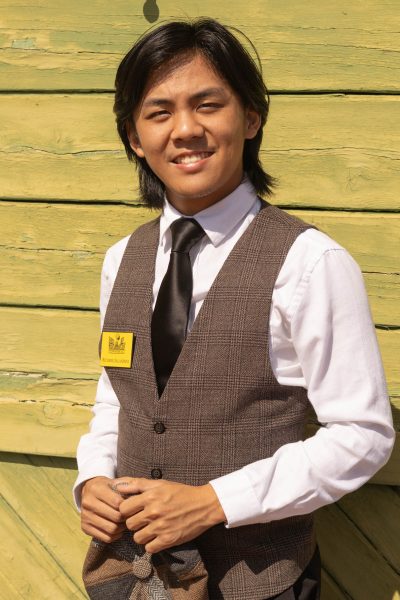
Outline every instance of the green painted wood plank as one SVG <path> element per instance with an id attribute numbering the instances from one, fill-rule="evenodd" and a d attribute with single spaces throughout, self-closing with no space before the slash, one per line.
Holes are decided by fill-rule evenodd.
<path id="1" fill-rule="evenodd" d="M 329 575 L 325 569 L 322 569 L 321 578 L 321 600 L 351 600 L 349 596 L 343 591 L 340 588 L 330 575 Z"/>
<path id="2" fill-rule="evenodd" d="M 82 582 L 81 575 L 83 559 L 90 539 L 80 530 L 80 518 L 72 502 L 72 494 L 69 479 L 64 480 L 62 487 L 64 491 L 70 491 L 68 500 L 60 490 L 60 481 L 55 481 L 52 466 L 33 465 L 29 457 L 19 454 L 1 454 L 0 459 L 0 483 L 2 496 L 5 501 L 18 517 L 19 523 L 24 523 L 28 529 L 59 567 L 60 573 L 64 573 L 71 583 L 76 598 L 87 597 L 76 591 L 82 589 Z"/>
<path id="3" fill-rule="evenodd" d="M 84 379 L 97 379 L 99 371 L 97 351 L 99 332 L 98 314 L 91 312 L 52 309 L 14 308 L 2 307 L 0 311 L 0 334 L 7 342 L 7 346 L 0 346 L 0 357 L 1 371 L 6 372 L 14 371 L 41 374 L 51 378 Z M 392 395 L 400 396 L 400 377 L 397 360 L 400 344 L 400 330 L 378 330 L 377 335 L 381 350 L 389 387 Z"/>
<path id="4" fill-rule="evenodd" d="M 42 203 L 21 203 L 3 202 L 2 207 L 3 231 L 1 245 L 0 270 L 13 272 L 12 280 L 5 278 L 0 282 L 0 303 L 29 305 L 78 306 L 88 308 L 98 308 L 100 272 L 106 248 L 157 214 L 141 207 L 98 205 L 65 205 Z M 350 251 L 363 270 L 375 322 L 379 324 L 400 325 L 400 300 L 398 248 L 400 244 L 400 218 L 398 214 L 353 213 L 334 211 L 295 211 L 288 211 L 313 224 L 335 239 Z"/>
<path id="5" fill-rule="evenodd" d="M 17 371 L 18 370 L 6 371 L 0 371 L 0 398 L 3 400 L 9 400 L 13 402 L 55 402 L 68 403 L 72 405 L 91 405 L 93 401 L 96 389 L 98 373 L 93 374 L 93 378 L 88 379 L 74 378 L 67 376 L 48 376 L 43 372 L 40 373 Z"/>
<path id="6" fill-rule="evenodd" d="M 41 374 L 48 378 L 75 379 L 97 379 L 100 371 L 97 351 L 99 334 L 99 322 L 97 313 L 83 311 L 3 308 L 0 311 L 0 331 L 3 339 L 7 339 L 7 345 L 0 347 L 0 363 L 2 372 L 16 371 Z"/>
<path id="7" fill-rule="evenodd" d="M 0 421 L 0 438 L 3 450 L 23 451 L 52 454 L 73 455 L 80 436 L 84 431 L 90 413 L 85 414 L 84 405 L 93 402 L 95 382 L 100 371 L 96 352 L 98 339 L 98 317 L 96 313 L 82 311 L 4 308 L 0 309 L 1 334 L 3 339 L 7 339 L 7 345 L 0 347 L 1 376 L 0 381 L 0 407 L 2 414 Z M 390 389 L 396 399 L 399 395 L 399 378 L 397 358 L 400 344 L 400 330 L 379 330 L 378 334 Z M 386 470 L 384 483 L 398 483 L 399 469 L 392 463 Z"/>
<path id="8" fill-rule="evenodd" d="M 400 179 L 398 165 L 400 141 L 394 124 L 398 117 L 400 98 L 395 96 L 345 96 L 341 95 L 315 96 L 273 96 L 270 118 L 261 155 L 265 167 L 281 181 L 272 200 L 279 205 L 333 208 L 396 209 L 400 207 L 398 191 Z M 66 200 L 137 202 L 135 170 L 127 160 L 116 135 L 110 94 L 49 95 L 45 94 L 0 95 L 0 125 L 2 132 L 0 159 L 1 199 Z M 29 119 L 21 119 L 21 114 L 29 114 Z"/>
<path id="9" fill-rule="evenodd" d="M 71 458 L 60 457 L 44 455 L 38 455 L 26 454 L 24 458 L 31 463 L 34 469 L 39 468 L 51 478 L 52 483 L 57 489 L 60 494 L 64 497 L 65 501 L 73 507 L 74 514 L 80 528 L 79 515 L 76 511 L 72 496 L 72 488 L 77 476 L 77 462 L 75 457 Z M 79 535 L 81 538 L 80 546 L 81 552 L 85 551 L 88 539 L 84 533 L 79 530 Z M 3 455 L 6 457 L 10 456 L 9 452 Z M 0 455 L 0 461 L 3 460 Z M 21 456 L 19 454 L 14 456 Z"/>
<path id="10" fill-rule="evenodd" d="M 13 273 L 12 281 L 4 279 L 0 282 L 0 302 L 4 304 L 41 306 L 78 307 L 96 309 L 98 305 L 101 267 L 103 258 L 102 254 L 83 252 L 28 250 L 3 250 L 0 255 L 0 271 L 5 272 L 9 271 Z M 400 325 L 400 298 L 399 275 L 381 272 L 363 272 L 374 320 L 378 324 Z"/>
<path id="11" fill-rule="evenodd" d="M 1 570 L 6 574 L 9 581 L 9 587 L 16 588 L 18 592 L 24 599 L 35 600 L 60 600 L 81 599 L 85 597 L 82 592 L 65 573 L 60 566 L 43 546 L 31 530 L 31 524 L 25 523 L 1 494 L 0 499 L 0 550 L 2 558 Z M 26 488 L 24 494 L 28 497 Z"/>
<path id="12" fill-rule="evenodd" d="M 363 534 L 337 506 L 331 505 L 317 511 L 316 516 L 318 538 L 324 567 L 331 575 L 350 596 L 354 600 L 392 600 L 396 592 L 400 592 L 400 575 L 386 561 Z"/>
<path id="13" fill-rule="evenodd" d="M 76 450 L 80 437 L 88 431 L 88 425 L 92 415 L 88 407 L 53 401 L 26 402 L 20 403 L 0 400 L 0 413 L 1 417 L 0 430 L 0 450 L 2 451 L 66 457 L 76 457 Z"/>
<path id="14" fill-rule="evenodd" d="M 4 600 L 25 600 L 24 596 L 21 595 L 17 588 L 13 585 L 8 576 L 6 569 L 0 567 L 0 588 L 2 592 Z"/>
<path id="15" fill-rule="evenodd" d="M 182 0 L 164 0 L 159 5 L 159 21 L 174 18 L 194 17 L 209 14 L 225 23 L 239 27 L 254 41 L 261 56 L 267 80 L 272 89 L 302 90 L 307 89 L 399 90 L 399 15 L 396 0 L 365 0 L 361 3 L 338 0 L 334 3 L 324 0 L 318 3 L 290 0 L 283 4 L 277 0 L 251 0 L 251 10 L 244 10 L 241 4 L 224 1 L 217 4 L 209 0 L 186 2 Z M 2 0 L 3 16 L 0 32 L 0 79 L 3 89 L 111 89 L 119 60 L 141 33 L 151 26 L 143 14 L 144 1 L 139 3 L 117 0 L 111 4 L 98 0 L 86 4 L 73 0 L 65 4 L 54 1 L 36 0 L 32 3 L 16 0 L 11 5 Z"/>
<path id="16" fill-rule="evenodd" d="M 10 269 L 13 274 L 12 286 L 3 280 L 0 290 L 1 303 L 17 305 L 28 305 L 95 308 L 98 304 L 100 275 L 102 260 L 100 256 L 87 255 L 76 260 L 75 253 L 65 252 L 61 253 L 55 252 L 20 251 L 16 252 L 3 252 L 0 256 L 0 269 L 4 272 Z M 400 325 L 400 292 L 398 275 L 387 275 L 383 273 L 366 274 L 367 290 L 372 308 L 374 319 L 379 324 L 389 323 L 393 325 Z"/>
<path id="17" fill-rule="evenodd" d="M 35 454 L 62 457 L 75 457 L 78 443 L 81 436 L 88 431 L 88 424 L 93 415 L 88 407 L 54 401 L 18 402 L 2 398 L 2 390 L 0 390 L 0 451 Z M 398 432 L 394 449 L 388 463 L 371 479 L 371 483 L 385 485 L 400 485 L 400 434 Z M 317 426 L 310 424 L 307 429 L 307 434 L 312 435 L 316 432 Z"/>
<path id="18" fill-rule="evenodd" d="M 363 533 L 371 543 L 400 576 L 400 496 L 388 486 L 365 485 L 354 493 L 343 497 L 338 504 L 348 517 Z"/>

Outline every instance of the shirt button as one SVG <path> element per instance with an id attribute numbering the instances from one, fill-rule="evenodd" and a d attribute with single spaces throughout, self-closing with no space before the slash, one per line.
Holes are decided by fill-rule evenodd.
<path id="1" fill-rule="evenodd" d="M 165 425 L 161 422 L 156 422 L 154 425 L 154 430 L 157 434 L 161 434 L 165 432 Z"/>
<path id="2" fill-rule="evenodd" d="M 161 479 L 162 477 L 162 471 L 158 468 L 153 468 L 151 471 L 151 477 L 154 479 Z"/>

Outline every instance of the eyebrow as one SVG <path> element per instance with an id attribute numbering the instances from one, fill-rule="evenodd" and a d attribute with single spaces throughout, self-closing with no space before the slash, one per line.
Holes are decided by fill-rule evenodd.
<path id="1" fill-rule="evenodd" d="M 207 88 L 196 93 L 190 96 L 190 100 L 199 100 L 210 96 L 221 95 L 225 95 L 225 90 L 221 87 L 210 87 L 212 88 Z M 143 103 L 143 107 L 159 106 L 163 106 L 171 104 L 171 100 L 164 98 L 150 98 Z"/>

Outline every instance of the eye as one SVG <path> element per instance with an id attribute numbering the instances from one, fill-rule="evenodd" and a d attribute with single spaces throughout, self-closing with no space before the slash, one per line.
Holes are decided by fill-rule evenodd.
<path id="1" fill-rule="evenodd" d="M 153 119 L 158 120 L 162 119 L 167 116 L 169 114 L 167 110 L 160 110 L 149 114 L 146 118 L 149 119 Z"/>
<path id="2" fill-rule="evenodd" d="M 222 105 L 217 103 L 208 102 L 206 103 L 202 103 L 199 107 L 199 109 L 207 111 L 210 111 L 215 110 L 222 107 Z"/>

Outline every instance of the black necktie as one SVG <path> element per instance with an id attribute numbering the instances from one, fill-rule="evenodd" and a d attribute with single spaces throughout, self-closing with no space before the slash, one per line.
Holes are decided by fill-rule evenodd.
<path id="1" fill-rule="evenodd" d="M 181 218 L 171 223 L 172 245 L 169 266 L 160 287 L 152 318 L 151 329 L 153 358 L 159 394 L 161 396 L 181 350 L 186 337 L 187 327 L 193 287 L 192 270 L 189 254 L 190 249 L 205 235 L 204 229 L 193 219 Z"/>

